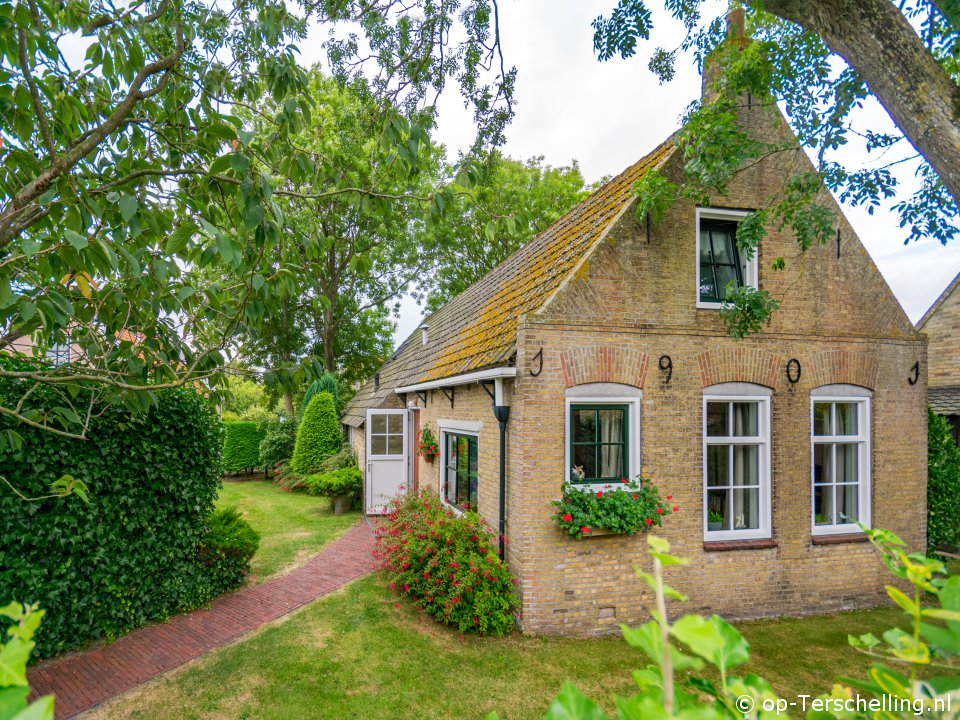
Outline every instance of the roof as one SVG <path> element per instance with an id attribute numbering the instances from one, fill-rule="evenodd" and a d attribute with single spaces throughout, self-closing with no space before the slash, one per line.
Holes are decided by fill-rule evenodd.
<path id="1" fill-rule="evenodd" d="M 960 284 L 960 274 L 958 274 L 948 285 L 919 321 L 916 326 L 917 330 L 922 330 L 924 326 L 935 313 L 936 313 L 946 300 Z"/>
<path id="2" fill-rule="evenodd" d="M 960 387 L 942 387 L 938 388 L 929 388 L 928 393 L 928 401 L 931 408 L 939 415 L 960 415 Z"/>
<path id="3" fill-rule="evenodd" d="M 540 310 L 558 290 L 633 201 L 632 187 L 649 170 L 663 164 L 676 147 L 671 137 L 646 156 L 595 191 L 558 220 L 425 320 L 429 328 L 429 342 L 424 346 L 419 329 L 410 335 L 379 371 L 379 387 L 371 380 L 363 385 L 348 405 L 343 422 L 357 427 L 363 423 L 366 408 L 380 406 L 389 399 L 396 387 L 441 379 L 512 363 L 515 352 L 518 319 L 521 315 Z"/>

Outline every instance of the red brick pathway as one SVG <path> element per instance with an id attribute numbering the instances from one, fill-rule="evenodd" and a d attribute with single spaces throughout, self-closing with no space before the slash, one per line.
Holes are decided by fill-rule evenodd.
<path id="1" fill-rule="evenodd" d="M 345 584 L 374 570 L 376 565 L 372 555 L 373 535 L 366 522 L 362 520 L 343 536 L 330 544 L 304 565 L 281 577 L 243 589 L 214 601 L 210 608 L 175 617 L 170 622 L 141 628 L 108 645 L 35 666 L 28 673 L 34 696 L 56 694 L 56 719 L 70 718 L 167 671 L 171 670 L 341 587 Z"/>

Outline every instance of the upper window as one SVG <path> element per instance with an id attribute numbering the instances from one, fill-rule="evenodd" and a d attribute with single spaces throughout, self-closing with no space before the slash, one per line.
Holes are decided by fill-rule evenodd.
<path id="1" fill-rule="evenodd" d="M 70 337 L 68 333 L 63 343 L 55 343 L 49 347 L 46 353 L 47 358 L 55 366 L 71 363 L 71 354 Z"/>
<path id="2" fill-rule="evenodd" d="M 715 394 L 704 398 L 704 444 L 705 540 L 770 538 L 770 473 L 769 396 Z"/>
<path id="3" fill-rule="evenodd" d="M 697 281 L 698 291 L 697 304 L 701 307 L 719 307 L 725 299 L 728 284 L 735 289 L 744 286 L 757 287 L 757 256 L 747 260 L 737 247 L 736 236 L 738 222 L 746 213 L 741 211 L 697 209 L 697 254 L 698 258 Z"/>
<path id="4" fill-rule="evenodd" d="M 629 474 L 629 410 L 627 404 L 570 404 L 570 458 L 571 462 L 570 477 L 572 482 L 589 484 L 618 482 Z"/>
<path id="5" fill-rule="evenodd" d="M 444 477 L 443 498 L 450 504 L 462 509 L 476 511 L 478 506 L 478 436 L 445 432 Z"/>
<path id="6" fill-rule="evenodd" d="M 833 397 L 819 394 L 812 400 L 812 453 L 813 533 L 818 534 L 858 531 L 855 522 L 869 523 L 870 511 L 869 398 L 844 395 Z"/>

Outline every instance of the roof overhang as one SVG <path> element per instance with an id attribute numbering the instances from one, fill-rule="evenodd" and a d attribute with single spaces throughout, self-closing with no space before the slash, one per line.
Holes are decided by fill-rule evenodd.
<path id="1" fill-rule="evenodd" d="M 398 394 L 403 394 L 455 386 L 465 385 L 506 378 L 515 378 L 517 374 L 517 367 L 497 367 L 473 372 L 396 388 L 394 392 Z"/>

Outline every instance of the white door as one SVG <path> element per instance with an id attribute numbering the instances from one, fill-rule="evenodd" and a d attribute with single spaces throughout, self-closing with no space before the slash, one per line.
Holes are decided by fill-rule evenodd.
<path id="1" fill-rule="evenodd" d="M 390 500 L 407 489 L 408 464 L 407 452 L 408 444 L 408 411 L 403 409 L 367 409 L 366 418 L 366 514 L 384 514 Z"/>

